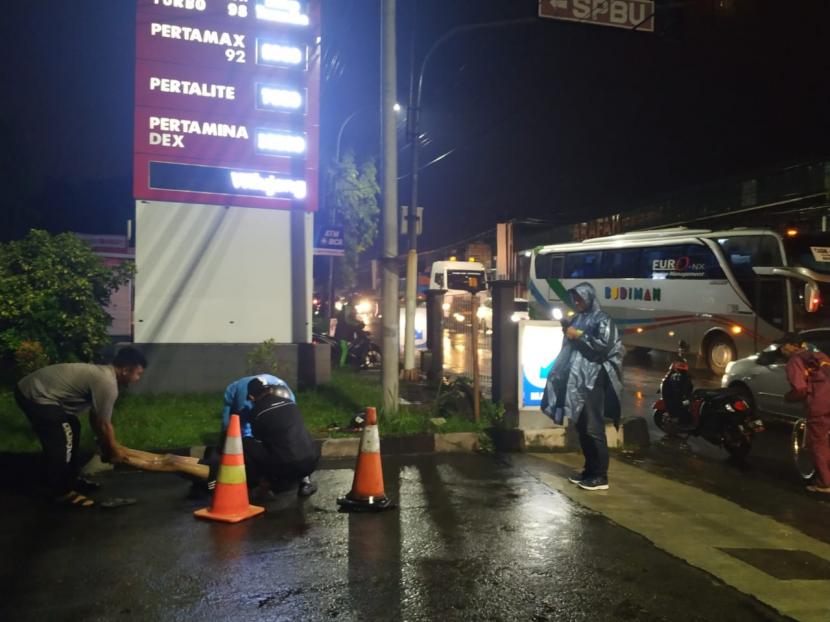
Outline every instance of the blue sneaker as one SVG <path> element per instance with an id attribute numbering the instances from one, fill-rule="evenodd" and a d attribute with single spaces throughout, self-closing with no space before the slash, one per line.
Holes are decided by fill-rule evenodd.
<path id="1" fill-rule="evenodd" d="M 594 477 L 579 482 L 577 485 L 582 489 L 591 491 L 598 490 L 606 490 L 609 488 L 608 481 L 606 477 Z"/>

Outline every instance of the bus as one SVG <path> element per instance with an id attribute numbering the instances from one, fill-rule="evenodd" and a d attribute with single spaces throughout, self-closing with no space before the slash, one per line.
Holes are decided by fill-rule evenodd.
<path id="1" fill-rule="evenodd" d="M 783 236 L 772 230 L 741 228 L 720 231 L 676 227 L 621 234 L 577 242 L 543 246 L 532 251 L 529 279 L 532 318 L 559 319 L 572 312 L 567 290 L 585 280 L 593 285 L 600 303 L 621 329 L 625 346 L 636 349 L 674 351 L 682 338 L 716 375 L 724 373 L 727 363 L 759 351 L 785 332 L 830 325 L 830 233 L 789 233 Z"/>
<path id="2" fill-rule="evenodd" d="M 479 262 L 467 261 L 435 261 L 431 267 L 429 289 L 433 290 L 458 291 L 477 293 L 487 288 L 487 279 L 485 266 Z"/>

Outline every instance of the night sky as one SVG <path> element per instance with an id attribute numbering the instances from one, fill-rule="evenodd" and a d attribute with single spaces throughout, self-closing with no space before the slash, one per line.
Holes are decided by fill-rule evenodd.
<path id="1" fill-rule="evenodd" d="M 436 50 L 426 72 L 420 130 L 425 133 L 421 164 L 450 152 L 444 159 L 421 170 L 420 203 L 426 208 L 423 249 L 448 244 L 510 218 L 537 218 L 563 224 L 622 209 L 701 183 L 746 174 L 758 169 L 830 156 L 830 56 L 827 52 L 830 8 L 825 0 L 701 0 L 658 3 L 655 34 L 541 19 L 531 24 L 461 34 Z M 126 0 L 44 0 L 6 5 L 0 31 L 6 51 L 0 69 L 0 168 L 4 189 L 0 236 L 6 240 L 33 226 L 96 233 L 123 233 L 133 210 L 131 190 L 134 48 L 134 4 Z M 379 48 L 379 2 L 375 0 L 323 0 L 324 63 L 321 127 L 323 163 L 333 158 L 336 135 L 346 117 L 358 110 L 343 132 L 343 149 L 354 148 L 359 158 L 378 157 Z M 444 33 L 459 24 L 535 17 L 538 5 L 533 0 L 418 0 L 398 0 L 399 100 L 407 103 L 413 16 L 417 59 Z M 402 129 L 400 136 L 400 202 L 409 202 L 409 152 Z"/>

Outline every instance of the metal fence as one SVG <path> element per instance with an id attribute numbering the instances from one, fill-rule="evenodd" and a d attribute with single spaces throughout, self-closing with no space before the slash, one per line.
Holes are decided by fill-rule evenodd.
<path id="1" fill-rule="evenodd" d="M 444 298 L 443 315 L 444 319 L 443 344 L 444 359 L 443 364 L 446 373 L 473 377 L 473 307 L 471 295 L 466 293 L 447 293 Z M 480 382 L 482 395 L 489 399 L 492 393 L 492 309 L 490 297 L 483 291 L 478 296 L 478 323 L 477 346 Z"/>

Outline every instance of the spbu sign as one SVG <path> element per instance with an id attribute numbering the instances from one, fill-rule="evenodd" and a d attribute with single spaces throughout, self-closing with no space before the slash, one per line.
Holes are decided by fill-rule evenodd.
<path id="1" fill-rule="evenodd" d="M 539 16 L 542 17 L 624 28 L 650 32 L 654 32 L 654 0 L 542 0 L 539 4 Z"/>
<path id="2" fill-rule="evenodd" d="M 319 108 L 319 0 L 137 0 L 134 160 L 134 195 L 136 199 L 275 208 L 317 209 Z"/>

